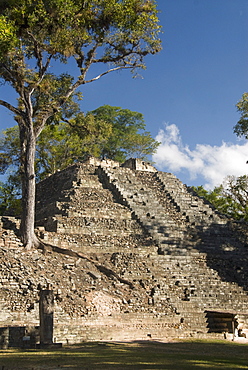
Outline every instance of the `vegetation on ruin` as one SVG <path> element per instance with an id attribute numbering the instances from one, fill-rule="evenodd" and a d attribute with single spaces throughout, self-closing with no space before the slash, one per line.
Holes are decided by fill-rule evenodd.
<path id="1" fill-rule="evenodd" d="M 248 356 L 247 345 L 233 342 L 215 341 L 182 341 L 167 343 L 152 342 L 148 341 L 127 343 L 85 343 L 80 345 L 70 346 L 66 346 L 61 349 L 39 350 L 19 350 L 15 349 L 5 350 L 0 350 L 1 357 L 0 364 L 3 368 L 8 367 L 31 369 L 37 368 L 50 369 L 66 368 L 99 370 L 108 369 L 122 370 L 126 369 L 141 370 L 147 369 L 180 370 L 189 370 L 203 368 L 218 370 L 248 369 Z"/>
<path id="2" fill-rule="evenodd" d="M 160 28 L 158 21 L 156 3 L 152 0 L 92 0 L 88 1 L 78 0 L 39 0 L 35 1 L 27 0 L 0 1 L 0 77 L 1 83 L 10 85 L 18 96 L 17 104 L 1 99 L 0 104 L 13 113 L 19 129 L 21 151 L 20 162 L 20 172 L 22 180 L 22 217 L 21 228 L 22 240 L 27 249 L 40 244 L 34 232 L 35 178 L 35 151 L 37 139 L 46 125 L 60 120 L 67 112 L 67 103 L 77 94 L 77 90 L 84 85 L 95 81 L 109 73 L 123 69 L 128 69 L 135 74 L 138 68 L 145 68 L 144 59 L 147 55 L 159 52 L 161 48 L 161 42 L 159 38 Z M 73 76 L 66 74 L 65 64 L 69 61 L 75 66 Z M 4 168 L 5 160 L 4 155 L 0 161 Z M 57 70 L 61 71 L 64 67 L 64 71 L 59 75 Z"/>

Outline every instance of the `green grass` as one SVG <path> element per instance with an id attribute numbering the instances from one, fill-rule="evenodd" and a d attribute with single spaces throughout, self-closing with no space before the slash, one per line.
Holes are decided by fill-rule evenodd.
<path id="1" fill-rule="evenodd" d="M 124 369 L 133 370 L 155 370 L 159 369 L 188 370 L 192 370 L 196 369 L 203 370 L 207 369 L 222 370 L 248 369 L 248 346 L 245 344 L 241 344 L 224 341 L 181 341 L 169 343 L 148 342 L 118 343 L 84 343 L 80 345 L 66 346 L 60 349 L 40 350 L 20 350 L 14 349 L 4 350 L 0 350 L 0 370 L 19 369 L 31 369 L 35 370 L 44 369 L 64 369 L 73 370 L 77 369 L 88 370 L 120 370 Z"/>

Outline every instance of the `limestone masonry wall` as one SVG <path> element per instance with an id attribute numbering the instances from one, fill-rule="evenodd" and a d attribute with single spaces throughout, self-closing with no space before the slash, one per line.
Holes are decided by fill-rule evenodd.
<path id="1" fill-rule="evenodd" d="M 92 158 L 85 163 L 76 164 L 51 176 L 37 185 L 36 232 L 47 247 L 43 250 L 25 251 L 18 237 L 19 222 L 13 218 L 3 217 L 0 226 L 0 291 L 0 346 L 23 344 L 23 338 L 28 336 L 35 342 L 39 342 L 39 317 L 38 306 L 40 290 L 50 286 L 55 293 L 54 342 L 71 343 L 89 340 L 165 340 L 172 337 L 222 337 L 232 334 L 233 324 L 238 332 L 248 336 L 247 269 L 247 238 L 240 224 L 236 224 L 214 210 L 211 206 L 195 195 L 172 174 L 159 172 L 153 167 L 138 160 L 129 160 L 124 166 L 108 161 L 100 162 Z"/>

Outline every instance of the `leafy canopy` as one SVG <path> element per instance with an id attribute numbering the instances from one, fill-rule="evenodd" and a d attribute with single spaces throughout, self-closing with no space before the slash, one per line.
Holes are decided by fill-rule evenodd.
<path id="1" fill-rule="evenodd" d="M 95 81 L 106 74 L 121 69 L 130 69 L 134 72 L 138 68 L 145 68 L 144 57 L 148 54 L 154 54 L 161 50 L 161 42 L 159 38 L 160 28 L 158 21 L 155 1 L 151 0 L 22 0 L 2 0 L 0 4 L 0 81 L 11 85 L 19 95 L 19 103 L 16 107 L 1 99 L 0 104 L 12 111 L 20 127 L 32 127 L 37 138 L 45 124 L 54 122 L 60 119 L 64 108 L 79 86 Z M 58 62 L 66 64 L 70 59 L 78 69 L 78 78 L 64 73 L 57 75 Z M 89 78 L 90 67 L 92 72 Z"/>
<path id="2" fill-rule="evenodd" d="M 20 87 L 16 80 L 21 79 L 28 90 L 39 87 L 46 92 L 47 81 L 44 77 L 52 59 L 58 60 L 63 63 L 67 62 L 69 58 L 73 58 L 80 70 L 80 75 L 75 87 L 92 80 L 86 80 L 86 75 L 91 65 L 101 64 L 106 65 L 107 63 L 118 68 L 129 68 L 134 69 L 138 67 L 144 68 L 144 56 L 158 52 L 161 48 L 161 43 L 158 37 L 160 29 L 158 22 L 156 6 L 154 1 L 146 0 L 93 0 L 89 1 L 77 0 L 10 0 L 0 2 L 0 46 L 2 66 L 0 70 L 2 79 L 9 82 L 21 94 Z M 16 72 L 15 79 L 11 74 L 12 70 Z M 48 80 L 55 78 L 51 73 Z M 61 96 L 62 101 L 67 96 Z"/>

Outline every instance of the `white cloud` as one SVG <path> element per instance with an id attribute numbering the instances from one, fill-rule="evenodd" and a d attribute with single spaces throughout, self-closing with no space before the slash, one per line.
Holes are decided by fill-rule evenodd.
<path id="1" fill-rule="evenodd" d="M 172 172 L 178 175 L 181 172 L 187 171 L 191 180 L 200 178 L 204 180 L 204 188 L 211 189 L 221 184 L 226 176 L 231 175 L 239 176 L 247 173 L 248 169 L 246 162 L 248 159 L 248 142 L 241 144 L 225 143 L 224 141 L 221 146 L 213 146 L 205 144 L 197 144 L 195 149 L 191 150 L 187 145 L 183 144 L 178 127 L 173 124 L 165 124 L 165 128 L 160 130 L 155 139 L 161 143 L 156 153 L 153 156 L 153 160 L 156 164 L 157 168 L 164 171 Z"/>

